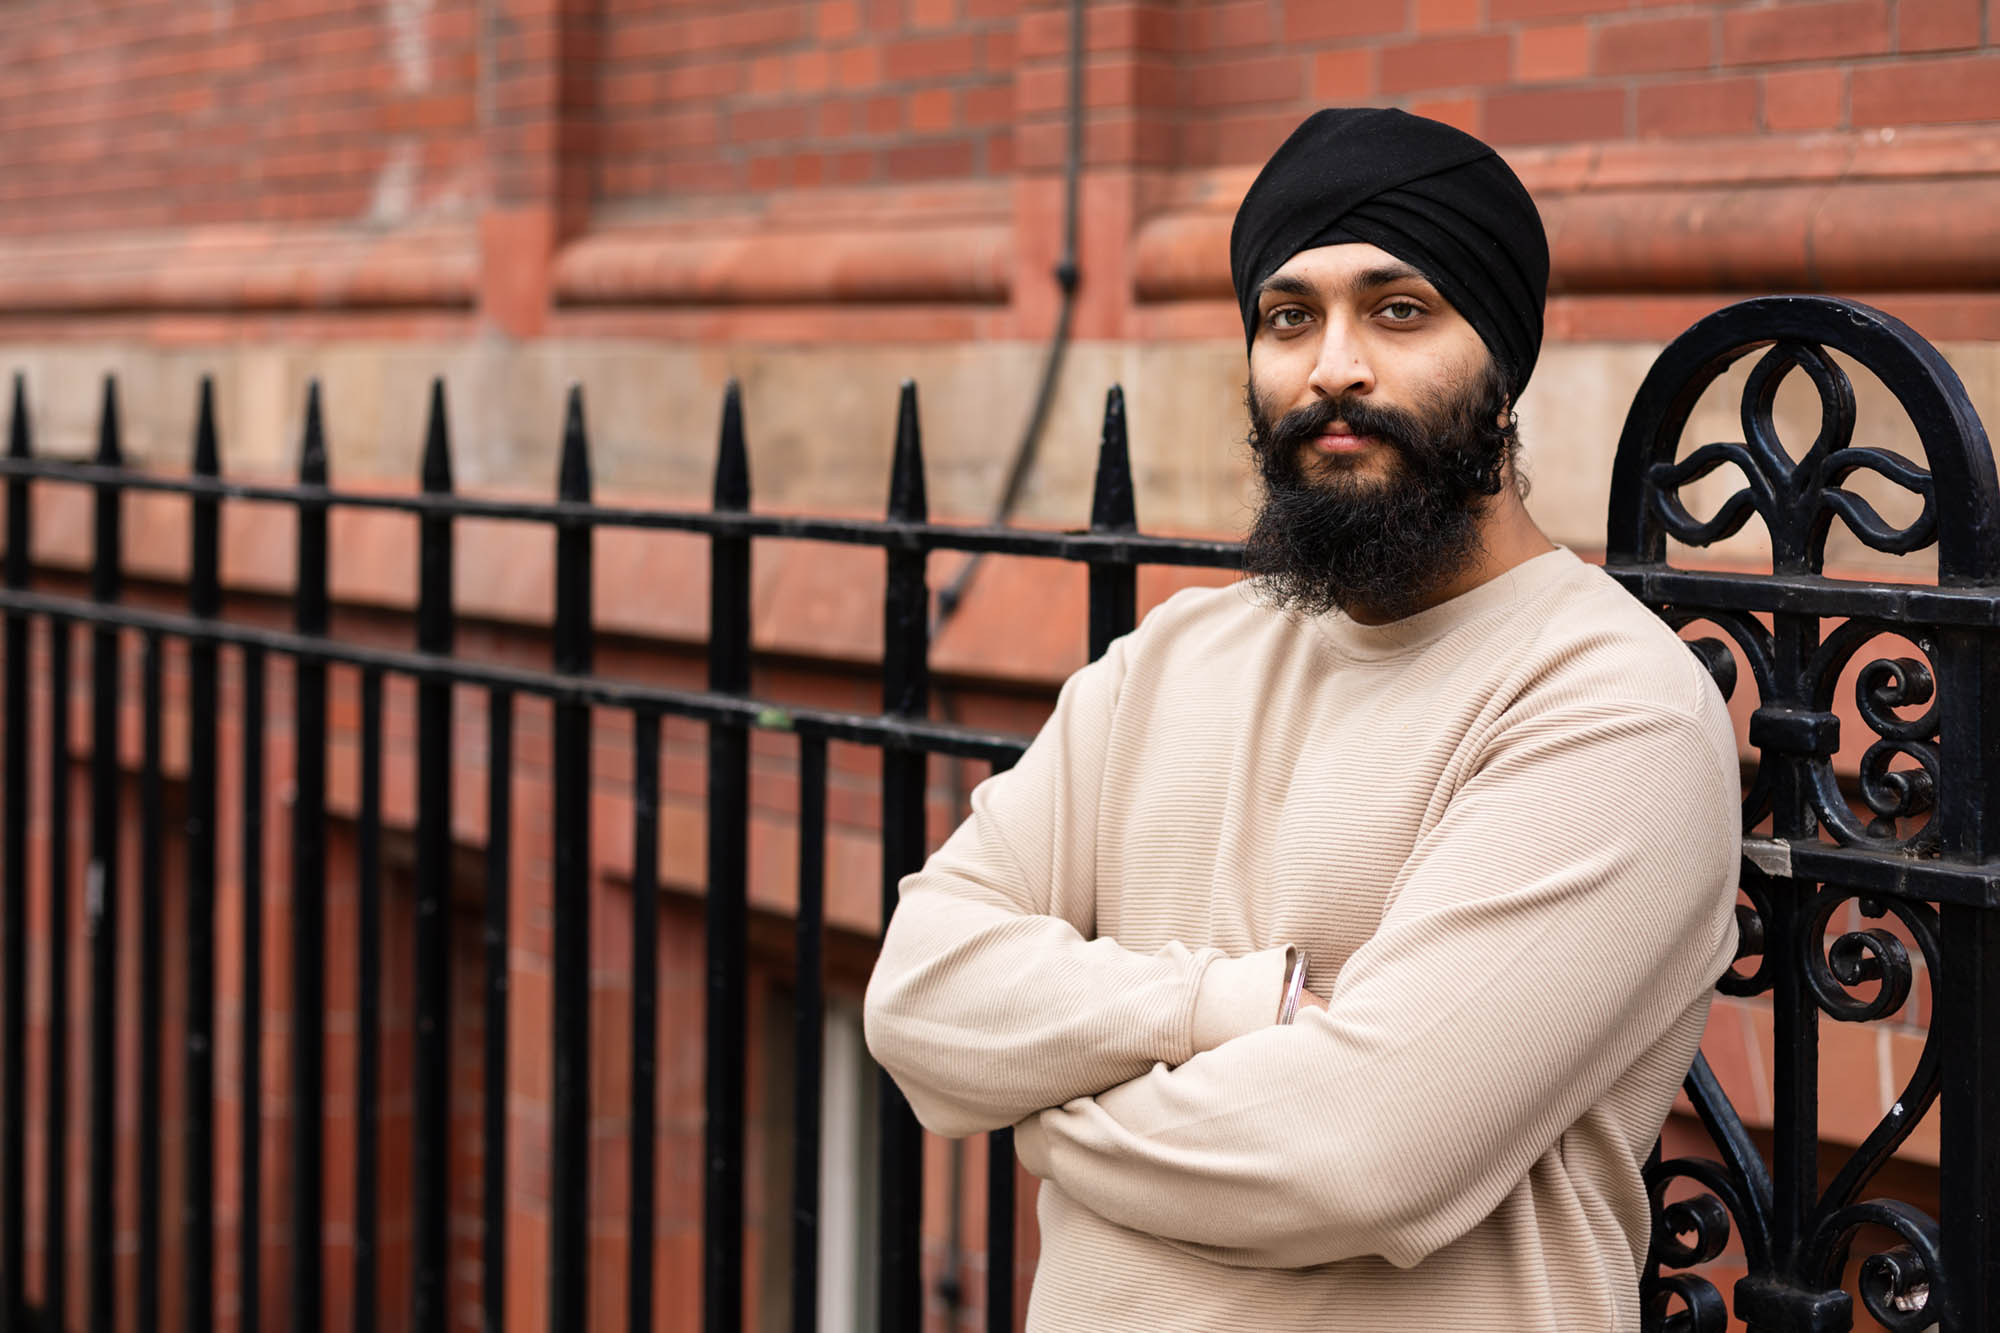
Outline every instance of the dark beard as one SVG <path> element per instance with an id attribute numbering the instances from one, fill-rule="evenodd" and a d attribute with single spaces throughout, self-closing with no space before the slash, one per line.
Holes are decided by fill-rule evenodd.
<path id="1" fill-rule="evenodd" d="M 1288 413 L 1275 422 L 1250 388 L 1251 443 L 1265 497 L 1244 544 L 1244 566 L 1274 605 L 1287 611 L 1319 616 L 1336 608 L 1382 620 L 1397 620 L 1426 606 L 1437 592 L 1483 553 L 1479 521 L 1501 482 L 1501 462 L 1511 452 L 1512 428 L 1497 425 L 1508 405 L 1500 376 L 1491 370 L 1421 414 L 1349 398 L 1320 401 Z M 1306 472 L 1307 445 L 1335 420 L 1391 449 L 1396 468 L 1364 480 L 1338 464 Z"/>

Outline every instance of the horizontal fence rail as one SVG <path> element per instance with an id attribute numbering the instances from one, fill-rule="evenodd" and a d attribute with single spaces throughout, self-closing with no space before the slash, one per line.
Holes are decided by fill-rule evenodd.
<path id="1" fill-rule="evenodd" d="M 923 1252 L 924 1137 L 885 1075 L 857 1096 L 874 1203 L 823 1218 L 822 1189 L 858 1150 L 823 1142 L 833 1069 L 832 746 L 877 754 L 881 921 L 931 847 L 932 761 L 1000 772 L 1020 757 L 1025 738 L 960 724 L 932 669 L 931 552 L 1044 558 L 1086 567 L 1090 657 L 1136 624 L 1138 566 L 1236 567 L 1236 545 L 1139 532 L 1121 392 L 1108 395 L 1088 530 L 1041 532 L 930 520 L 916 388 L 902 387 L 882 519 L 757 514 L 741 396 L 726 391 L 709 509 L 653 509 L 596 503 L 582 393 L 566 400 L 550 502 L 459 496 L 443 384 L 432 387 L 416 491 L 398 496 L 339 490 L 319 388 L 305 400 L 295 485 L 224 478 L 212 390 L 203 382 L 186 473 L 146 474 L 124 463 L 117 386 L 107 382 L 91 460 L 36 458 L 24 383 L 17 377 L 4 458 L 6 545 L 0 614 L 0 1318 L 6 1329 L 373 1329 L 659 1327 L 745 1328 L 757 1290 L 748 1256 L 752 1083 L 771 1080 L 790 1097 L 783 1152 L 762 1164 L 786 1202 L 760 1244 L 784 1252 L 782 1324 L 810 1333 L 843 1278 L 820 1263 L 835 1238 L 867 1257 L 870 1279 L 850 1317 L 908 1333 L 963 1303 L 993 1329 L 1016 1328 L 1016 1162 L 1006 1130 L 984 1142 L 985 1290 L 964 1293 L 956 1232 L 942 1275 Z M 1794 328 L 1795 309 L 1743 313 L 1662 358 L 1621 445 L 1609 567 L 1675 627 L 1730 636 L 1762 704 L 1746 818 L 1760 858 L 1746 865 L 1745 972 L 1724 977 L 1729 994 L 1772 993 L 1781 1018 L 1777 1144 L 1767 1162 L 1700 1061 L 1687 1087 L 1724 1161 L 1655 1160 L 1648 1327 L 1710 1333 L 1728 1303 L 1690 1270 L 1721 1255 L 1731 1218 L 1751 1272 L 1733 1302 L 1754 1328 L 1845 1328 L 1841 1270 L 1855 1226 L 1888 1227 L 1905 1243 L 1861 1265 L 1862 1302 L 1890 1327 L 2000 1327 L 2000 1248 L 1979 1200 L 2000 1197 L 2000 1094 L 1978 1053 L 2000 1019 L 2000 817 L 1997 580 L 1981 565 L 1924 586 L 1827 578 L 1818 509 L 1770 574 L 1713 573 L 1668 565 L 1661 534 L 1698 546 L 1715 532 L 1675 509 L 1677 422 L 1726 358 L 1774 341 L 1825 387 L 1810 342 L 1838 346 L 1855 307 L 1831 303 Z M 1881 1016 L 1834 989 L 1902 975 L 1880 932 L 1823 951 L 1825 892 L 1894 914 L 1917 940 L 1936 984 L 1932 1078 L 1826 1199 L 1813 1198 L 1815 1014 L 1856 1022 Z M 826 541 L 884 552 L 880 710 L 807 706 L 760 695 L 751 631 L 753 550 L 764 541 Z M 1932 776 L 1863 780 L 1881 818 L 1858 832 L 1829 807 L 1818 724 L 1845 623 L 1916 635 L 1955 701 L 1943 736 L 1883 725 Z M 594 536 L 607 527 L 702 536 L 710 574 L 704 688 L 607 675 L 595 653 Z M 554 546 L 544 665 L 472 655 L 453 589 L 459 523 L 518 524 Z M 750 886 L 755 758 L 775 737 L 787 761 L 797 842 L 784 1023 L 756 1027 Z M 417 531 L 408 642 L 342 632 L 330 592 L 332 514 L 347 508 L 404 514 Z M 288 615 L 253 614 L 224 598 L 221 515 L 243 504 L 283 506 L 297 521 Z M 176 495 L 190 512 L 185 606 L 130 593 L 121 557 L 127 496 Z M 1947 1119 L 1944 1225 L 1857 1193 L 1933 1102 Z M 32 563 L 36 488 L 80 487 L 91 496 L 93 559 L 88 581 Z M 670 1035 L 683 980 L 701 1008 L 699 1148 L 668 1162 Z M 676 726 L 702 733 L 700 852 L 662 816 L 672 780 L 660 761 Z M 667 970 L 662 865 L 700 866 L 701 958 Z M 1826 452 L 1819 490 L 1759 492 L 1775 533 L 1792 504 L 1820 505 L 1855 460 Z M 699 1263 L 661 1267 L 662 1218 L 699 1215 Z M 1997 522 L 1990 453 L 1955 483 L 1979 492 L 1945 521 Z M 1948 410 L 1924 441 L 1971 457 L 1986 441 Z M 1889 706 L 1921 703 L 1913 666 L 1869 677 Z M 626 784 L 630 827 L 604 819 L 592 796 L 600 777 Z M 523 825 L 520 788 L 530 769 L 548 789 L 546 824 Z M 754 1064 L 759 1034 L 782 1029 L 790 1045 L 783 1069 Z M 598 881 L 629 847 L 629 910 Z M 1695 650 L 1733 688 L 1731 649 L 1712 637 Z M 630 979 L 620 1013 L 596 989 L 607 967 Z M 1911 842 L 1899 824 L 1936 808 L 1936 836 Z M 616 1282 L 592 1280 L 603 1248 L 619 1250 Z M 1685 1181 L 1711 1186 L 1712 1206 L 1685 1198 Z M 325 1071 L 352 1072 L 336 1102 Z"/>

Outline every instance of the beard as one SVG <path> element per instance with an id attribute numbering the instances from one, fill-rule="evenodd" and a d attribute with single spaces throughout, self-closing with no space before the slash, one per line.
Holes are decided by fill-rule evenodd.
<path id="1" fill-rule="evenodd" d="M 1337 609 L 1383 620 L 1399 619 L 1427 606 L 1435 594 L 1483 553 L 1480 520 L 1501 484 L 1502 462 L 1512 457 L 1515 441 L 1506 387 L 1490 362 L 1485 372 L 1415 411 L 1377 405 L 1355 397 L 1321 400 L 1273 420 L 1252 383 L 1248 392 L 1251 445 L 1264 497 L 1244 545 L 1244 567 L 1278 609 L 1310 616 Z M 1389 469 L 1364 476 L 1344 458 L 1309 453 L 1310 443 L 1336 420 L 1388 452 Z"/>

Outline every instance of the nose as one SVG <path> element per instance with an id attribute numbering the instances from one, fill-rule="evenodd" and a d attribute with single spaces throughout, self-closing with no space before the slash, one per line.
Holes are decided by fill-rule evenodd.
<path id="1" fill-rule="evenodd" d="M 1350 393 L 1367 394 L 1375 387 L 1375 377 L 1364 345 L 1349 321 L 1328 317 L 1313 370 L 1308 382 L 1309 387 L 1318 398 L 1331 399 Z"/>

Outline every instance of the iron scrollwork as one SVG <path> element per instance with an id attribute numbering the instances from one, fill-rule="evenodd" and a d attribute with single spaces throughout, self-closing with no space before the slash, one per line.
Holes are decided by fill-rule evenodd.
<path id="1" fill-rule="evenodd" d="M 1853 1237 L 1865 1225 L 1884 1226 L 1898 1235 L 1903 1244 L 1863 1260 L 1861 1290 L 1864 1304 L 1887 1328 L 1914 1333 L 1935 1323 L 1935 1315 L 1921 1317 L 1929 1302 L 1930 1274 L 1940 1271 L 1936 1222 L 1905 1202 L 1880 1200 L 1855 1203 L 1856 1196 L 1891 1157 L 1937 1100 L 1942 1071 L 1937 1036 L 1928 1030 L 1918 1060 L 1896 1099 L 1821 1195 L 1815 1208 L 1816 1223 L 1801 1249 L 1800 1271 L 1831 1287 L 1839 1285 Z M 1819 1010 L 1842 1022 L 1869 1022 L 1891 1017 L 1906 1005 L 1916 970 L 1900 937 L 1876 926 L 1845 932 L 1821 947 L 1836 912 L 1854 902 L 1866 919 L 1897 918 L 1918 946 L 1935 1011 L 1935 988 L 1942 962 L 1937 911 L 1926 903 L 1857 894 L 1836 886 L 1822 889 L 1802 929 L 1804 976 Z M 1873 983 L 1873 997 L 1856 997 L 1852 989 Z"/>
<path id="2" fill-rule="evenodd" d="M 1668 534 L 1689 546 L 1706 547 L 1737 533 L 1754 513 L 1762 519 L 1772 540 L 1775 569 L 1818 571 L 1823 565 L 1825 539 L 1834 516 L 1840 517 L 1861 542 L 1877 550 L 1901 556 L 1935 543 L 1938 524 L 1931 473 L 1888 449 L 1854 446 L 1855 400 L 1850 379 L 1819 347 L 1804 342 L 1778 342 L 1754 367 L 1745 386 L 1740 411 L 1744 441 L 1703 444 L 1683 460 L 1654 463 L 1646 473 L 1656 514 Z M 1794 368 L 1803 371 L 1817 390 L 1821 411 L 1821 427 L 1805 456 L 1794 462 L 1780 441 L 1773 414 L 1778 387 Z M 1900 528 L 1886 521 L 1867 499 L 1842 487 L 1859 471 L 1870 471 L 1921 499 L 1918 517 Z M 1710 519 L 1696 519 L 1679 496 L 1682 488 L 1729 464 L 1743 473 L 1745 485 L 1725 499 Z"/>
<path id="3" fill-rule="evenodd" d="M 1771 632 L 1752 615 L 1742 612 L 1669 608 L 1662 614 L 1669 625 L 1678 631 L 1708 625 L 1722 632 L 1727 641 L 1709 634 L 1684 640 L 1711 676 L 1725 700 L 1731 699 L 1741 685 L 1731 644 L 1747 664 L 1756 699 L 1761 702 L 1777 696 Z M 1771 777 L 1760 761 L 1746 784 L 1742 805 L 1743 827 L 1752 828 L 1770 812 Z"/>
<path id="4" fill-rule="evenodd" d="M 1919 629 L 1859 619 L 1847 621 L 1827 637 L 1805 670 L 1813 709 L 1831 710 L 1843 671 L 1867 643 L 1886 634 L 1905 637 L 1924 657 L 1877 658 L 1862 665 L 1855 683 L 1856 712 L 1877 738 L 1863 754 L 1857 772 L 1859 794 L 1876 818 L 1863 824 L 1840 790 L 1830 756 L 1815 756 L 1808 766 L 1815 811 L 1823 827 L 1841 844 L 1924 856 L 1934 849 L 1937 835 L 1928 817 L 1935 808 L 1943 779 L 1939 750 L 1941 704 L 1930 662 L 1936 651 L 1931 638 Z M 1897 833 L 1900 821 L 1923 820 L 1908 834 Z M 1898 757 L 1915 762 L 1915 768 L 1891 769 Z M 1897 709 L 1923 708 L 1916 718 L 1903 718 Z"/>
<path id="5" fill-rule="evenodd" d="M 2000 1328 L 2000 1255 L 1965 1245 L 1991 1205 L 1979 1195 L 1983 1157 L 1954 1159 L 1946 1137 L 1937 1218 L 1906 1200 L 1861 1197 L 1926 1115 L 1987 1118 L 1995 1095 L 1983 1066 L 1956 1064 L 1994 1034 L 1951 1030 L 1951 1014 L 1972 1014 L 1965 988 L 1991 986 L 1975 944 L 1957 944 L 1944 903 L 1967 903 L 1958 879 L 2000 858 L 2000 844 L 1975 806 L 2000 755 L 1978 720 L 2000 705 L 2000 643 L 1987 605 L 1971 620 L 1941 596 L 2000 591 L 2000 474 L 1964 388 L 1933 347 L 1892 318 L 1854 303 L 1819 297 L 1771 297 L 1736 305 L 1702 320 L 1663 352 L 1633 401 L 1614 463 L 1606 569 L 1683 634 L 1726 696 L 1752 683 L 1754 770 L 1747 776 L 1743 826 L 1759 854 L 1744 864 L 1737 959 L 1717 988 L 1731 997 L 1768 996 L 1777 1052 L 1816 1045 L 1822 1024 L 1890 1022 L 1925 994 L 1930 1027 L 1900 1090 L 1822 1190 L 1811 1060 L 1794 1061 L 1792 1080 L 1774 1079 L 1773 1155 L 1767 1163 L 1705 1061 L 1697 1059 L 1685 1087 L 1720 1159 L 1653 1157 L 1644 1172 L 1655 1223 L 1643 1290 L 1645 1327 L 1667 1333 L 1721 1333 L 1732 1313 L 1757 1328 L 1847 1330 L 1859 1305 L 1893 1333 Z M 1866 548 L 1896 557 L 1936 547 L 1936 589 L 1824 576 L 1825 545 L 1836 519 Z M 1871 373 L 1901 404 L 1923 447 L 1922 460 L 1855 444 L 1856 394 L 1836 351 Z M 1771 535 L 1769 574 L 1682 570 L 1667 562 L 1667 541 L 1708 548 L 1740 532 L 1755 516 Z M 1678 457 L 1695 405 L 1733 363 L 1756 353 L 1738 408 L 1743 438 L 1702 444 Z M 1796 459 L 1780 444 L 1773 414 L 1780 384 L 1796 371 L 1811 383 L 1821 408 L 1817 435 Z M 1915 497 L 1915 517 L 1892 523 L 1849 484 L 1862 474 Z M 1733 467 L 1743 482 L 1703 517 L 1682 496 L 1698 480 Z M 1727 1297 L 1699 1269 L 1734 1245 L 1749 1273 Z M 1842 722 L 1866 728 L 1865 746 L 1840 746 Z"/>
<path id="6" fill-rule="evenodd" d="M 1728 1326 L 1728 1307 L 1717 1287 L 1693 1272 L 1658 1272 L 1658 1267 L 1688 1270 L 1723 1255 L 1731 1236 L 1732 1222 L 1753 1268 L 1770 1264 L 1771 1180 L 1752 1140 L 1704 1058 L 1698 1055 L 1686 1081 L 1687 1094 L 1725 1161 L 1686 1157 L 1662 1160 L 1656 1148 L 1643 1176 L 1653 1212 L 1652 1270 L 1642 1284 L 1642 1301 L 1648 1328 L 1673 1333 L 1724 1333 Z M 1669 1202 L 1666 1190 L 1678 1180 L 1692 1184 L 1700 1192 Z"/>

